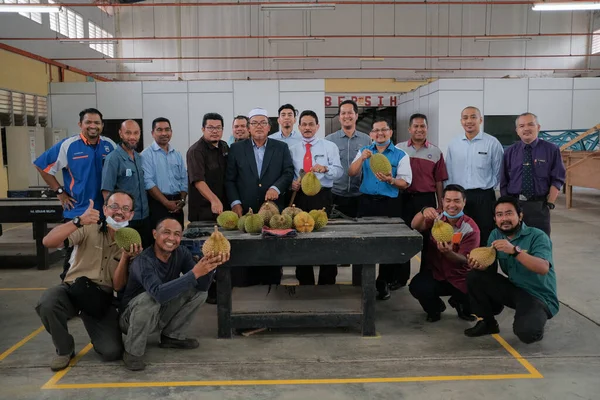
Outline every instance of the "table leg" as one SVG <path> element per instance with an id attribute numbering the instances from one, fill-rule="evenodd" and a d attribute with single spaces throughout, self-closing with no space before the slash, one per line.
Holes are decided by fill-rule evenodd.
<path id="1" fill-rule="evenodd" d="M 37 270 L 47 270 L 49 267 L 49 254 L 48 249 L 44 246 L 42 242 L 47 230 L 47 222 L 33 222 L 33 228 L 36 245 L 36 254 Z"/>
<path id="2" fill-rule="evenodd" d="M 354 265 L 354 263 L 351 267 L 352 271 L 352 285 L 355 286 L 361 286 L 362 265 Z"/>
<path id="3" fill-rule="evenodd" d="M 376 336 L 375 318 L 376 284 L 375 286 L 376 264 L 364 264 L 362 268 L 362 332 L 363 336 Z"/>
<path id="4" fill-rule="evenodd" d="M 231 267 L 225 266 L 221 266 L 217 268 L 217 300 L 218 322 L 218 338 L 232 338 L 232 333 L 231 321 L 232 299 Z"/>

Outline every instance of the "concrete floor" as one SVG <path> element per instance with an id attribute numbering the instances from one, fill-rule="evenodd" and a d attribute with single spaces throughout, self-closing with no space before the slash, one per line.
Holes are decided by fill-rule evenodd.
<path id="1" fill-rule="evenodd" d="M 157 334 L 150 338 L 147 351 L 148 368 L 142 372 L 129 372 L 118 362 L 103 364 L 89 348 L 89 340 L 79 318 L 69 322 L 81 358 L 66 372 L 55 374 L 47 366 L 53 355 L 53 346 L 33 309 L 42 289 L 58 283 L 59 264 L 46 271 L 1 267 L 0 272 L 0 389 L 0 399 L 139 399 L 154 398 L 183 399 L 392 399 L 478 399 L 484 397 L 495 399 L 599 399 L 600 351 L 597 340 L 600 333 L 600 294 L 595 251 L 600 243 L 600 233 L 595 227 L 600 221 L 600 191 L 580 190 L 575 193 L 574 209 L 565 210 L 563 197 L 553 215 L 553 242 L 561 308 L 559 314 L 548 322 L 544 341 L 529 345 L 520 343 L 511 330 L 513 312 L 507 311 L 500 315 L 501 332 L 499 336 L 469 339 L 461 332 L 472 324 L 458 319 L 450 307 L 435 324 L 426 323 L 424 313 L 405 288 L 394 292 L 391 301 L 377 303 L 377 338 L 364 338 L 354 329 L 281 330 L 258 333 L 249 337 L 236 336 L 233 340 L 216 339 L 216 307 L 205 305 L 194 322 L 193 334 L 200 339 L 200 348 L 190 351 L 163 350 L 157 347 Z M 349 269 L 340 269 L 340 281 L 350 281 Z"/>

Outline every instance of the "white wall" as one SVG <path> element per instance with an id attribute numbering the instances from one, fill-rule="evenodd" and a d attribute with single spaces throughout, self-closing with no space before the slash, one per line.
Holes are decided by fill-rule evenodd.
<path id="1" fill-rule="evenodd" d="M 442 79 L 408 93 L 401 95 L 399 101 L 398 120 L 400 133 L 407 126 L 410 115 L 415 112 L 426 113 L 429 121 L 429 139 L 445 151 L 450 140 L 455 136 L 464 134 L 460 123 L 460 113 L 463 108 L 470 105 L 480 108 L 483 115 L 517 115 L 528 111 L 537 114 L 542 130 L 587 129 L 600 122 L 600 78 L 526 78 L 522 79 Z M 485 131 L 485 118 L 482 126 Z"/>
<path id="2" fill-rule="evenodd" d="M 55 83 L 51 84 L 49 97 L 53 127 L 69 129 L 69 135 L 78 133 L 78 111 L 88 107 L 95 107 L 101 111 L 105 119 L 126 119 L 142 118 L 144 127 L 143 138 L 145 147 L 152 142 L 151 131 L 151 123 L 154 118 L 165 117 L 171 120 L 174 135 L 171 144 L 184 155 L 190 145 L 199 139 L 201 135 L 202 118 L 205 113 L 216 112 L 224 117 L 224 129 L 223 140 L 227 140 L 231 135 L 231 126 L 234 116 L 239 114 L 246 115 L 252 108 L 261 107 L 266 108 L 270 117 L 276 117 L 279 105 L 291 102 L 300 112 L 309 108 L 317 113 L 322 126 L 317 135 L 324 138 L 325 107 L 324 102 L 324 80 L 281 80 L 279 81 L 204 81 L 160 82 L 121 82 Z"/>

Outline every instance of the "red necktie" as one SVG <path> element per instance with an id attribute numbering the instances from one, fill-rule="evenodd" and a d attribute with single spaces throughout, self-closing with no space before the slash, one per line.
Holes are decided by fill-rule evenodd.
<path id="1" fill-rule="evenodd" d="M 306 173 L 310 172 L 312 168 L 312 156 L 310 148 L 311 148 L 311 144 L 306 142 L 305 147 L 306 145 L 306 150 L 305 155 L 303 161 L 303 168 Z"/>

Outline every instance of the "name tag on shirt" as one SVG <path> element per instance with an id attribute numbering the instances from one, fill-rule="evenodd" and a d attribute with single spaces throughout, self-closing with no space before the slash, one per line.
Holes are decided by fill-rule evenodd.
<path id="1" fill-rule="evenodd" d="M 132 170 L 128 168 L 127 170 L 126 168 L 126 177 L 131 177 L 132 175 Z"/>
<path id="2" fill-rule="evenodd" d="M 482 155 L 486 155 L 489 153 L 485 152 L 478 152 L 478 154 Z"/>

